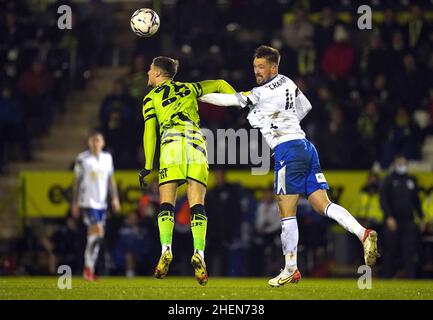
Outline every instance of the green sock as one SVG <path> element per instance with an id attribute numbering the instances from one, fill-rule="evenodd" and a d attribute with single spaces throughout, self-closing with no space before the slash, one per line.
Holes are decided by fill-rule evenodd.
<path id="1" fill-rule="evenodd" d="M 204 251 L 205 247 L 206 238 L 207 222 L 207 218 L 205 214 L 199 214 L 195 213 L 197 214 L 192 214 L 191 221 L 191 229 L 193 237 L 194 248 L 194 252 L 195 250 L 199 250 Z"/>
<path id="2" fill-rule="evenodd" d="M 172 239 L 174 224 L 174 212 L 169 210 L 162 210 L 158 215 L 158 226 L 160 234 L 160 241 L 162 246 L 167 245 L 171 245 L 172 243 Z"/>

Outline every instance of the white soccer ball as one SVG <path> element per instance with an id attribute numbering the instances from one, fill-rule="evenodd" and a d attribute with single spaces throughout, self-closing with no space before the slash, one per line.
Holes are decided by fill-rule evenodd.
<path id="1" fill-rule="evenodd" d="M 160 20 L 158 14 L 154 11 L 145 7 L 134 12 L 131 18 L 130 22 L 131 28 L 137 36 L 145 37 L 149 37 L 153 35 L 158 31 L 160 24 Z"/>

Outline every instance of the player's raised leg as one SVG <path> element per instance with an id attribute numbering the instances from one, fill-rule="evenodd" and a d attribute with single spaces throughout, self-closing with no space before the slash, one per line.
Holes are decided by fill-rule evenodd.
<path id="1" fill-rule="evenodd" d="M 163 278 L 168 274 L 169 266 L 173 258 L 172 251 L 172 239 L 174 224 L 174 206 L 178 184 L 177 182 L 169 182 L 160 185 L 159 189 L 160 193 L 160 207 L 158 215 L 158 225 L 162 250 L 161 251 L 161 256 L 155 269 L 154 276 L 159 279 Z"/>
<path id="2" fill-rule="evenodd" d="M 364 251 L 364 256 L 365 264 L 371 267 L 375 265 L 377 257 L 379 256 L 377 246 L 377 233 L 373 230 L 364 228 L 345 208 L 334 203 L 329 200 L 326 190 L 319 189 L 313 192 L 308 198 L 314 209 L 317 213 L 323 214 L 339 223 L 346 230 L 356 235 L 363 245 Z"/>
<path id="3" fill-rule="evenodd" d="M 285 267 L 282 269 L 280 274 L 274 278 L 270 279 L 268 283 L 270 286 L 277 287 L 282 286 L 288 283 L 296 283 L 300 280 L 301 275 L 297 267 L 297 248 L 299 237 L 298 226 L 296 216 L 297 200 L 298 202 L 299 195 L 277 195 L 278 202 L 282 227 L 281 235 L 281 239 L 283 254 L 285 257 Z"/>
<path id="4" fill-rule="evenodd" d="M 206 191 L 206 186 L 199 182 L 191 179 L 187 179 L 188 183 L 187 195 L 190 206 L 191 216 L 191 229 L 193 237 L 194 251 L 193 255 L 191 259 L 191 263 L 194 269 L 195 276 L 200 285 L 206 285 L 208 281 L 208 276 L 206 266 L 204 259 L 204 253 L 206 241 L 207 222 L 207 218 L 204 206 L 204 203 Z"/>

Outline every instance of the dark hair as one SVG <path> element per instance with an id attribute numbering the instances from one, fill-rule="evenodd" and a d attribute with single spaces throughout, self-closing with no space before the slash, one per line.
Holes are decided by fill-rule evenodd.
<path id="1" fill-rule="evenodd" d="M 104 139 L 104 136 L 101 130 L 97 129 L 92 129 L 89 134 L 89 138 L 96 137 L 94 136 L 101 135 Z"/>
<path id="2" fill-rule="evenodd" d="M 175 59 L 169 58 L 171 57 L 158 56 L 153 59 L 152 63 L 163 71 L 164 75 L 170 78 L 174 78 L 177 72 L 179 65 L 179 61 Z"/>
<path id="3" fill-rule="evenodd" d="M 280 54 L 278 50 L 269 46 L 266 46 L 262 45 L 255 50 L 253 58 L 264 58 L 268 61 L 272 63 L 274 63 L 278 65 L 280 61 Z"/>

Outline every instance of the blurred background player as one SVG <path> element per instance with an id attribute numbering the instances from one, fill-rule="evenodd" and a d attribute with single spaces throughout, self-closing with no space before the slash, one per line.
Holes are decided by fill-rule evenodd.
<path id="1" fill-rule="evenodd" d="M 296 216 L 297 204 L 300 194 L 305 194 L 316 212 L 323 214 L 335 220 L 348 231 L 356 235 L 363 245 L 364 249 L 364 257 L 366 265 L 371 266 L 375 264 L 377 256 L 377 231 L 363 228 L 357 221 L 346 209 L 330 201 L 326 192 L 329 188 L 324 175 L 321 170 L 317 151 L 313 144 L 305 138 L 305 134 L 300 126 L 300 122 L 312 108 L 310 102 L 299 89 L 291 79 L 278 73 L 278 66 L 280 62 L 280 55 L 277 49 L 266 46 L 260 46 L 255 50 L 253 64 L 256 81 L 259 86 L 254 88 L 246 94 L 239 93 L 233 94 L 211 94 L 201 97 L 202 101 L 222 106 L 237 106 L 249 108 L 248 119 L 252 127 L 259 128 L 270 147 L 275 151 L 275 191 L 279 205 L 282 229 L 281 235 L 282 247 L 285 258 L 285 267 L 278 276 L 268 281 L 270 286 L 281 286 L 287 283 L 292 283 L 300 281 L 301 275 L 297 267 L 297 248 L 299 237 Z"/>
<path id="2" fill-rule="evenodd" d="M 155 57 L 148 73 L 148 85 L 154 89 L 143 99 L 143 114 L 145 125 L 143 140 L 145 159 L 145 168 L 139 172 L 140 185 L 144 186 L 144 177 L 152 171 L 157 137 L 156 127 L 158 123 L 160 129 L 161 143 L 159 167 L 160 210 L 158 216 L 158 225 L 162 250 L 161 256 L 154 273 L 155 277 L 162 279 L 167 275 L 168 269 L 173 257 L 171 248 L 174 223 L 174 207 L 176 199 L 177 186 L 187 182 L 187 194 L 191 215 L 191 228 L 194 245 L 194 253 L 191 260 L 197 281 L 202 285 L 206 285 L 208 278 L 204 257 L 207 221 L 204 203 L 208 178 L 208 167 L 205 140 L 200 130 L 197 99 L 204 94 L 215 92 L 228 93 L 235 93 L 234 89 L 223 80 L 212 80 L 193 83 L 183 83 L 173 81 L 178 69 L 179 62 L 169 57 Z"/>
<path id="3" fill-rule="evenodd" d="M 114 212 L 120 211 L 120 204 L 114 177 L 114 169 L 112 156 L 107 152 L 103 151 L 105 143 L 103 135 L 99 132 L 95 131 L 90 134 L 88 141 L 89 150 L 80 153 L 77 157 L 74 168 L 75 175 L 73 185 L 72 214 L 77 219 L 81 214 L 88 228 L 87 237 L 87 242 L 85 250 L 85 262 L 83 274 L 84 279 L 90 281 L 95 280 L 95 266 L 98 256 L 100 247 L 103 239 L 107 208 L 107 198 L 111 198 L 111 206 Z"/>

